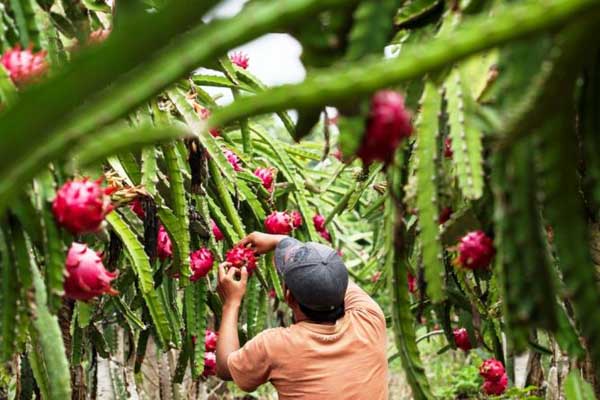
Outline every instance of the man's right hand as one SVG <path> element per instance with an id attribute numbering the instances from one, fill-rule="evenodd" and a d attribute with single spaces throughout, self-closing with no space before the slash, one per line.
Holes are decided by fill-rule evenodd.
<path id="1" fill-rule="evenodd" d="M 279 235 L 269 234 L 264 233 L 255 231 L 250 234 L 240 241 L 240 245 L 245 246 L 249 245 L 259 254 L 263 254 L 274 250 L 278 243 L 282 240 L 288 236 L 283 235 Z"/>

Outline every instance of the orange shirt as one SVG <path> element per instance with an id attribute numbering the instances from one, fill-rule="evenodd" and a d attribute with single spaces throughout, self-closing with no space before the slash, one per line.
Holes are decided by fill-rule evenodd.
<path id="1" fill-rule="evenodd" d="M 269 380 L 275 387 L 281 400 L 292 399 L 306 399 L 310 400 L 323 399 L 356 399 L 383 400 L 388 398 L 387 389 L 386 329 L 384 315 L 377 303 L 354 283 L 349 283 L 345 299 L 345 316 L 337 321 L 335 325 L 316 324 L 306 321 L 298 323 L 286 328 L 275 328 L 264 331 L 248 342 L 240 349 L 230 354 L 227 361 L 229 369 L 235 383 L 242 389 L 250 392 Z"/>

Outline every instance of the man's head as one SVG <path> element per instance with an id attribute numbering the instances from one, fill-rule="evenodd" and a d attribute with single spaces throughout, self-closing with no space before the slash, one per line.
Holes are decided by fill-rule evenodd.
<path id="1" fill-rule="evenodd" d="M 284 238 L 277 246 L 275 250 L 275 264 L 278 272 L 303 314 L 311 320 L 318 322 L 333 322 L 344 315 L 344 299 L 348 283 L 348 272 L 341 258 L 336 251 L 327 246 L 312 242 L 304 243 L 292 238 Z"/>

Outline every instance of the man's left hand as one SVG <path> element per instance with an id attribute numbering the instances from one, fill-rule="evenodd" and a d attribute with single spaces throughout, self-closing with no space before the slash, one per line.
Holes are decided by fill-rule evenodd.
<path id="1" fill-rule="evenodd" d="M 217 290 L 220 296 L 223 301 L 224 305 L 232 305 L 239 306 L 245 293 L 248 276 L 247 268 L 243 266 L 241 270 L 232 267 L 230 263 L 224 262 L 219 265 Z M 236 277 L 239 273 L 240 279 L 236 281 Z"/>

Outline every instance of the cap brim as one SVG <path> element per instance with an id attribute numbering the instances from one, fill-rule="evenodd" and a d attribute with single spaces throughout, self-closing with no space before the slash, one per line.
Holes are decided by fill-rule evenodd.
<path id="1" fill-rule="evenodd" d="M 279 275 L 283 275 L 285 271 L 285 267 L 289 258 L 292 254 L 294 250 L 303 246 L 303 243 L 292 237 L 287 237 L 279 242 L 275 249 L 274 254 L 275 267 Z"/>

